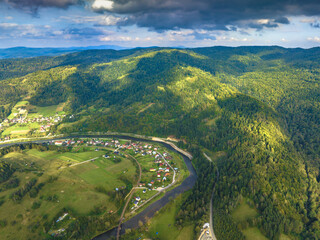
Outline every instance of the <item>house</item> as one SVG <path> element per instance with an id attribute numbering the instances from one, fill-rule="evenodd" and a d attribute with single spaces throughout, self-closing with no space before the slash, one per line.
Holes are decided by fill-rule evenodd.
<path id="1" fill-rule="evenodd" d="M 134 201 L 134 205 L 137 206 L 139 202 L 138 201 Z"/>
<path id="2" fill-rule="evenodd" d="M 209 228 L 210 227 L 209 223 L 205 223 L 203 226 L 203 229 Z"/>
<path id="3" fill-rule="evenodd" d="M 136 197 L 135 199 L 136 201 L 140 201 L 142 199 L 140 197 Z"/>
<path id="4" fill-rule="evenodd" d="M 149 183 L 154 184 L 154 180 L 150 180 L 152 181 Z"/>
<path id="5" fill-rule="evenodd" d="M 165 177 L 164 176 L 162 180 L 165 181 L 168 179 Z"/>
<path id="6" fill-rule="evenodd" d="M 150 168 L 149 172 L 150 171 L 151 172 L 155 172 L 157 170 L 154 168 Z"/>
<path id="7" fill-rule="evenodd" d="M 63 145 L 63 141 L 55 141 L 55 145 L 58 146 L 62 146 Z"/>
<path id="8" fill-rule="evenodd" d="M 161 174 L 159 173 L 157 173 L 157 177 L 160 178 L 161 176 Z"/>
<path id="9" fill-rule="evenodd" d="M 111 157 L 110 156 L 106 154 L 102 157 L 107 158 Z"/>
<path id="10" fill-rule="evenodd" d="M 165 177 L 170 176 L 170 173 L 165 173 Z"/>
<path id="11" fill-rule="evenodd" d="M 165 172 L 169 172 L 170 170 L 170 168 L 168 166 L 165 170 Z"/>
<path id="12" fill-rule="evenodd" d="M 145 190 L 144 188 L 143 193 L 146 193 L 146 189 Z"/>
<path id="13" fill-rule="evenodd" d="M 161 178 L 157 178 L 156 180 L 157 182 L 161 182 Z"/>
<path id="14" fill-rule="evenodd" d="M 69 213 L 64 213 L 64 215 L 58 218 L 59 219 L 55 221 L 57 222 L 62 221 L 68 214 Z"/>

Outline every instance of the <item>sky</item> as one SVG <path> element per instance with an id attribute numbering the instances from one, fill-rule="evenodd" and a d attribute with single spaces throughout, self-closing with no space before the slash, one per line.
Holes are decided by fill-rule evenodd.
<path id="1" fill-rule="evenodd" d="M 86 0 L 0 0 L 0 48 L 6 48 L 19 46 L 32 47 L 78 47 L 108 45 L 116 45 L 130 48 L 135 47 L 161 46 L 166 47 L 195 47 L 218 46 L 278 45 L 285 47 L 297 47 L 308 48 L 320 46 L 320 0 L 314 0 Z"/>

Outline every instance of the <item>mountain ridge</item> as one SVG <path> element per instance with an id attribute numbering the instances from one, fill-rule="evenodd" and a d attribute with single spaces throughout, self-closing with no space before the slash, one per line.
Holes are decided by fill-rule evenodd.
<path id="1" fill-rule="evenodd" d="M 214 209 L 214 217 L 222 222 L 229 222 L 233 227 L 229 232 L 216 222 L 215 227 L 218 239 L 241 239 L 242 233 L 250 227 L 256 227 L 264 235 L 270 239 L 277 239 L 285 235 L 295 239 L 320 238 L 320 200 L 316 197 L 320 191 L 318 180 L 320 165 L 320 135 L 319 76 L 320 48 L 310 50 L 273 47 L 254 47 L 226 48 L 214 48 L 179 49 L 165 48 L 137 49 L 117 51 L 105 50 L 93 50 L 56 57 L 42 58 L 39 68 L 28 71 L 20 76 L 4 77 L 0 84 L 1 89 L 0 96 L 2 112 L 0 118 L 6 119 L 17 102 L 23 100 L 34 106 L 45 107 L 64 103 L 63 111 L 75 117 L 66 119 L 51 128 L 51 133 L 58 133 L 100 131 L 118 131 L 165 137 L 171 135 L 186 140 L 187 144 L 179 141 L 179 146 L 186 148 L 195 156 L 194 161 L 199 177 L 198 183 L 189 197 L 185 201 L 177 215 L 177 224 L 193 221 L 199 225 L 205 217 L 211 186 L 215 178 L 207 179 L 208 172 L 204 170 L 213 168 L 199 153 L 205 147 L 215 158 L 214 166 L 219 167 L 220 179 L 215 190 Z M 257 215 L 233 224 L 233 214 L 245 198 L 255 210 Z M 0 65 L 10 64 L 10 61 L 0 61 Z M 39 62 L 38 59 L 29 59 L 25 64 L 29 61 Z M 18 67 L 11 66 L 12 73 Z M 222 157 L 217 156 L 223 151 Z"/>

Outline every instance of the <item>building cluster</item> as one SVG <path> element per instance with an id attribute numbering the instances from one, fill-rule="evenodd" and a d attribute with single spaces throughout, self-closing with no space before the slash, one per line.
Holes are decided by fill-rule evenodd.
<path id="1" fill-rule="evenodd" d="M 30 118 L 26 117 L 22 117 L 22 116 L 10 119 L 6 119 L 2 122 L 5 123 L 9 123 L 7 124 L 14 123 L 19 123 L 21 124 L 34 123 L 51 122 L 56 123 L 60 122 L 66 115 L 58 116 L 57 114 L 56 116 L 44 117 Z"/>
<path id="2" fill-rule="evenodd" d="M 29 118 L 25 116 L 21 116 L 10 119 L 6 119 L 1 123 L 0 124 L 0 129 L 3 128 L 5 128 L 15 124 L 24 124 L 39 123 L 43 123 L 38 130 L 42 133 L 47 132 L 50 130 L 51 126 L 53 126 L 58 123 L 61 122 L 66 115 L 60 115 L 62 116 L 57 115 L 56 116 L 44 117 Z"/>

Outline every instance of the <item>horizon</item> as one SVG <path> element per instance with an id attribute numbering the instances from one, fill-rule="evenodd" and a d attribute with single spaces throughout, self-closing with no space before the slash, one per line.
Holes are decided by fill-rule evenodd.
<path id="1" fill-rule="evenodd" d="M 232 0 L 227 3 L 216 0 L 202 0 L 195 2 L 188 0 L 165 0 L 160 3 L 154 1 L 134 0 L 117 1 L 113 0 L 63 0 L 55 1 L 49 0 L 27 1 L 9 0 L 0 0 L 0 48 L 10 48 L 20 46 L 31 48 L 63 48 L 108 45 L 115 45 L 129 48 L 157 46 L 162 47 L 171 47 L 184 46 L 184 48 L 190 48 L 218 46 L 266 46 L 275 45 L 287 48 L 311 48 L 320 46 L 320 3 L 315 0 L 304 1 L 300 0 L 293 3 L 287 0 L 280 1 L 268 1 L 268 3 L 253 3 L 248 0 Z"/>
<path id="2" fill-rule="evenodd" d="M 95 46 L 89 45 L 87 46 L 81 46 L 59 47 L 54 47 L 50 46 L 44 47 L 36 47 L 20 46 L 16 46 L 5 48 L 1 48 L 0 46 L 0 50 L 5 50 L 18 48 L 33 49 L 70 49 L 74 48 L 75 50 L 83 48 L 85 50 L 83 51 L 90 50 L 111 50 L 120 51 L 133 49 L 142 48 L 163 48 L 182 49 L 190 49 L 207 48 L 222 47 L 226 48 L 257 47 L 277 47 L 287 49 L 300 49 L 307 50 L 315 48 L 320 48 L 320 44 L 319 46 L 309 47 L 286 47 L 278 45 L 243 45 L 235 46 L 221 45 L 198 47 L 173 46 L 155 46 L 139 47 L 141 46 L 126 47 L 118 45 L 97 45 Z M 118 49 L 110 48 L 109 47 L 113 46 L 111 47 L 118 47 L 123 49 Z M 102 48 L 102 47 L 106 47 L 107 48 Z"/>

